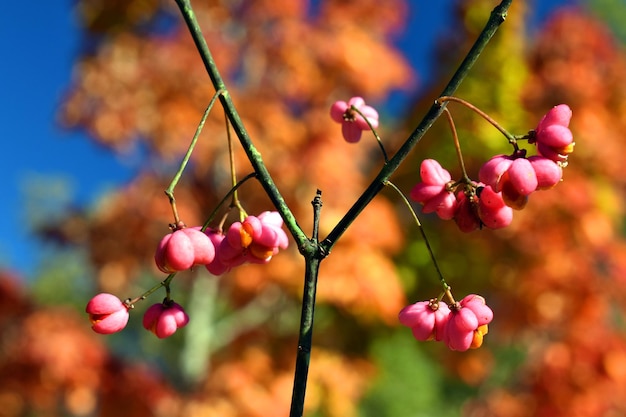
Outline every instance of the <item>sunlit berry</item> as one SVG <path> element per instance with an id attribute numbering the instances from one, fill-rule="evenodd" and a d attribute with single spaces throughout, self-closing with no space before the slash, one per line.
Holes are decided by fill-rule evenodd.
<path id="1" fill-rule="evenodd" d="M 467 233 L 485 226 L 492 229 L 498 229 L 508 226 L 512 222 L 513 214 L 512 209 L 506 205 L 502 197 L 502 193 L 496 193 L 489 185 L 479 184 L 475 184 L 475 193 L 467 193 L 464 191 L 457 192 L 457 198 L 458 204 L 454 219 L 461 231 Z"/>
<path id="2" fill-rule="evenodd" d="M 468 197 L 464 191 L 460 191 L 456 193 L 457 203 L 454 215 L 454 220 L 461 232 L 468 233 L 480 228 L 482 223 L 478 214 L 478 198 L 475 194 Z"/>
<path id="3" fill-rule="evenodd" d="M 552 160 L 539 155 L 528 157 L 528 160 L 532 165 L 537 177 L 537 189 L 540 190 L 551 188 L 560 182 L 562 178 L 563 172 L 562 166 Z"/>
<path id="4" fill-rule="evenodd" d="M 432 298 L 431 300 L 418 302 L 405 307 L 400 312 L 398 317 L 401 324 L 411 328 L 413 335 L 416 339 L 421 341 L 434 340 L 438 341 L 443 339 L 443 329 L 448 319 L 450 312 L 449 308 L 445 303 Z"/>
<path id="5" fill-rule="evenodd" d="M 342 101 L 337 101 L 331 106 L 330 113 L 332 119 L 337 122 L 342 124 L 342 134 L 345 140 L 352 143 L 359 141 L 364 130 L 371 129 L 365 119 L 356 111 L 351 107 L 357 108 L 367 119 L 373 128 L 377 128 L 379 116 L 377 111 L 373 107 L 365 105 L 365 101 L 360 97 L 352 97 L 348 102 Z"/>
<path id="6" fill-rule="evenodd" d="M 513 162 L 513 157 L 506 155 L 495 155 L 482 165 L 479 171 L 479 181 L 496 189 L 497 189 L 502 176 L 510 167 Z"/>
<path id="7" fill-rule="evenodd" d="M 478 197 L 479 195 L 477 212 L 482 224 L 491 229 L 498 229 L 508 226 L 512 222 L 513 212 L 510 206 L 506 204 L 503 198 L 503 192 L 497 194 L 490 186 L 486 186 L 477 190 Z"/>
<path id="8" fill-rule="evenodd" d="M 111 294 L 105 293 L 100 293 L 92 298 L 88 303 L 86 307 L 86 311 L 92 324 L 92 329 L 96 332 L 102 334 L 111 334 L 121 331 L 127 325 L 129 318 L 129 314 L 128 307 L 117 297 Z"/>
<path id="9" fill-rule="evenodd" d="M 425 159 L 420 166 L 420 176 L 422 181 L 414 186 L 410 193 L 410 197 L 423 205 L 422 211 L 425 213 L 435 212 L 441 219 L 448 220 L 453 218 L 457 207 L 457 200 L 453 192 L 447 189 L 448 185 L 451 181 L 451 177 L 448 171 L 443 168 L 436 160 L 430 159 Z"/>
<path id="10" fill-rule="evenodd" d="M 279 213 L 275 211 L 266 211 L 257 216 L 258 224 L 253 228 L 252 240 L 248 248 L 250 256 L 249 261 L 257 263 L 265 263 L 267 262 L 282 249 L 288 248 L 288 238 L 284 230 L 282 229 L 283 221 Z M 244 229 L 247 224 L 244 220 Z"/>
<path id="11" fill-rule="evenodd" d="M 225 255 L 221 258 L 227 262 L 232 262 L 240 253 L 245 261 L 255 263 L 268 263 L 272 256 L 278 253 L 279 249 L 285 249 L 288 245 L 288 239 L 286 234 L 282 229 L 283 222 L 278 212 L 271 212 L 267 211 L 257 216 L 247 216 L 243 222 L 236 222 L 231 225 L 222 244 L 226 243 L 233 249 L 232 256 Z"/>
<path id="12" fill-rule="evenodd" d="M 561 104 L 551 109 L 540 121 L 530 139 L 528 143 L 536 143 L 538 153 L 543 156 L 561 164 L 566 165 L 569 154 L 573 152 L 574 146 L 572 131 L 568 128 L 572 115 L 572 110 L 565 104 Z"/>
<path id="13" fill-rule="evenodd" d="M 212 229 L 206 229 L 205 233 L 209 238 L 213 244 L 215 249 L 215 256 L 212 262 L 205 265 L 207 269 L 211 274 L 216 275 L 220 275 L 230 270 L 232 265 L 223 261 L 224 256 L 222 252 L 222 242 L 225 238 L 225 235 L 220 231 Z"/>
<path id="14" fill-rule="evenodd" d="M 189 321 L 189 317 L 180 305 L 172 301 L 166 301 L 162 303 L 155 304 L 148 308 L 145 313 L 143 319 L 143 327 L 153 333 L 159 338 L 166 338 L 174 334 L 176 330 L 185 326 Z"/>
<path id="15" fill-rule="evenodd" d="M 257 216 L 248 216 L 241 222 L 233 222 L 225 233 L 210 230 L 206 232 L 215 247 L 216 255 L 213 262 L 207 266 L 208 271 L 215 275 L 220 275 L 234 267 L 247 262 L 264 264 L 269 262 L 273 256 L 277 254 L 280 249 L 286 249 L 289 243 L 287 235 L 282 228 L 283 221 L 279 213 L 275 211 L 266 211 Z"/>
<path id="16" fill-rule="evenodd" d="M 534 168 L 528 159 L 522 156 L 512 156 L 498 155 L 493 157 L 480 168 L 479 175 L 480 181 L 492 187 L 495 192 L 501 192 L 504 202 L 510 207 L 517 209 L 522 209 L 526 204 L 529 195 L 537 189 L 538 181 Z"/>
<path id="17" fill-rule="evenodd" d="M 463 351 L 473 348 L 477 348 L 482 345 L 483 337 L 488 331 L 487 325 L 493 320 L 493 311 L 487 306 L 483 297 L 474 294 L 470 294 L 450 307 L 451 313 L 443 331 L 444 335 L 443 339 L 447 346 L 452 350 Z"/>
<path id="18" fill-rule="evenodd" d="M 207 235 L 199 230 L 201 228 L 181 228 L 165 236 L 158 245 L 155 255 L 155 261 L 157 266 L 162 272 L 171 273 L 188 269 L 196 265 L 205 265 L 211 263 L 215 256 L 215 249 L 211 241 Z"/>

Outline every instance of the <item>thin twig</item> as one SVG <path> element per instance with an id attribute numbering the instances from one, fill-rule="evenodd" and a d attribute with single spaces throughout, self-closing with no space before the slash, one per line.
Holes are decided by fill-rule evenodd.
<path id="1" fill-rule="evenodd" d="M 238 209 L 241 222 L 247 216 L 238 198 L 237 188 L 235 188 L 237 184 L 237 176 L 235 162 L 235 155 L 231 133 L 230 125 L 228 117 L 225 111 L 224 115 L 225 117 L 225 125 L 227 137 L 229 157 L 229 162 L 231 178 L 231 184 L 233 189 L 231 202 L 230 206 Z"/>
<path id="2" fill-rule="evenodd" d="M 236 183 L 222 199 L 217 205 L 213 211 L 209 216 L 203 225 L 200 231 L 205 231 L 208 227 L 219 210 L 226 202 L 237 190 L 240 187 L 251 178 L 256 178 L 256 173 L 252 172 L 246 176 Z"/>
<path id="3" fill-rule="evenodd" d="M 396 185 L 389 181 L 385 184 L 395 190 L 408 209 L 417 225 L 419 229 L 428 251 L 437 273 L 439 279 L 442 284 L 444 291 L 450 287 L 446 282 L 441 271 L 432 248 L 425 232 L 424 228 L 411 204 L 407 198 L 404 194 Z"/>
<path id="4" fill-rule="evenodd" d="M 212 109 L 218 97 L 223 93 L 223 89 L 217 89 L 205 111 L 196 129 L 196 131 L 193 137 L 186 153 L 181 162 L 179 168 L 165 192 L 169 199 L 172 209 L 174 217 L 174 224 L 177 225 L 181 222 L 177 212 L 174 194 L 174 189 L 178 183 L 187 164 L 191 156 L 208 116 Z"/>
<path id="5" fill-rule="evenodd" d="M 455 147 L 456 152 L 458 161 L 462 172 L 462 177 L 463 177 L 462 181 L 468 184 L 472 182 L 468 175 L 466 170 L 457 132 L 454 121 L 449 110 L 446 108 L 444 108 L 444 114 L 445 114 L 451 130 Z"/>
<path id="6" fill-rule="evenodd" d="M 296 242 L 301 253 L 316 251 L 316 248 L 311 248 L 311 243 L 294 216 L 275 184 L 265 165 L 260 153 L 253 143 L 236 109 L 202 33 L 200 26 L 189 0 L 175 0 L 179 8 L 205 67 L 215 89 L 224 91 L 219 97 L 233 129 L 254 169 L 261 184 L 272 203 L 283 219 L 287 228 Z"/>
<path id="7" fill-rule="evenodd" d="M 506 137 L 510 144 L 514 146 L 515 150 L 518 150 L 518 147 L 516 143 L 517 138 L 505 129 L 494 119 L 486 113 L 477 107 L 463 99 L 453 96 L 443 96 L 435 100 L 441 104 L 446 102 L 451 101 L 459 103 L 465 106 L 479 115 L 488 122 L 492 125 Z"/>
<path id="8" fill-rule="evenodd" d="M 354 111 L 360 115 L 365 121 L 369 127 L 375 138 L 382 152 L 385 163 L 389 162 L 388 161 L 388 155 L 385 149 L 381 139 L 376 130 L 371 123 L 367 117 L 362 113 L 360 109 L 353 105 L 349 108 L 353 111 Z"/>

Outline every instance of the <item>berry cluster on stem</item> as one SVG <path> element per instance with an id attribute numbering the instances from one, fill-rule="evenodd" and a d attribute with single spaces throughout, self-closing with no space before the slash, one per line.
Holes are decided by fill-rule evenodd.
<path id="1" fill-rule="evenodd" d="M 483 342 L 483 337 L 488 333 L 488 324 L 493 320 L 493 311 L 487 306 L 484 298 L 475 294 L 469 294 L 457 303 L 447 291 L 450 301 L 449 305 L 437 298 L 411 304 L 400 311 L 399 316 L 400 323 L 410 328 L 414 337 L 418 340 L 423 341 L 433 340 L 442 341 L 452 350 L 463 351 L 480 347 Z"/>
<path id="2" fill-rule="evenodd" d="M 185 312 L 170 297 L 170 283 L 178 271 L 202 265 L 216 273 L 222 273 L 244 262 L 265 263 L 287 245 L 282 226 L 283 220 L 305 260 L 305 280 L 291 411 L 290 417 L 302 416 L 311 344 L 316 285 L 319 265 L 352 222 L 389 181 L 391 176 L 433 123 L 445 110 L 443 97 L 436 102 L 395 154 L 389 159 L 375 130 L 378 126 L 378 112 L 358 97 L 335 104 L 331 110 L 331 118 L 342 125 L 342 133 L 347 142 L 358 142 L 366 129 L 373 131 L 386 161 L 381 171 L 345 215 L 322 241 L 317 240 L 317 227 L 311 239 L 301 230 L 266 168 L 258 151 L 250 139 L 235 108 L 204 39 L 189 0 L 176 0 L 217 92 L 212 101 L 219 100 L 254 169 L 254 173 L 277 211 L 275 215 L 242 216 L 225 231 L 221 224 L 216 228 L 208 228 L 210 219 L 203 227 L 190 227 L 207 237 L 213 248 L 213 259 L 206 263 L 210 256 L 206 239 L 195 232 L 186 232 L 176 212 L 173 186 L 182 172 L 184 163 L 166 193 L 172 206 L 175 221 L 171 236 L 178 232 L 181 237 L 170 236 L 157 250 L 155 260 L 162 272 L 174 271 L 159 285 L 135 299 L 122 302 L 112 295 L 94 297 L 87 309 L 96 332 L 109 333 L 121 330 L 128 320 L 128 311 L 135 303 L 163 286 L 168 294 L 161 305 L 149 308 L 150 314 L 144 317 L 144 326 L 164 338 L 187 323 Z M 516 140 L 525 139 L 537 146 L 538 155 L 548 160 L 539 160 L 517 153 L 505 158 L 504 165 L 494 162 L 497 169 L 492 172 L 486 169 L 482 179 L 474 182 L 467 176 L 457 147 L 463 175 L 457 182 L 436 161 L 425 164 L 422 180 L 431 186 L 428 190 L 411 193 L 428 210 L 448 219 L 454 219 L 462 230 L 469 231 L 485 226 L 493 228 L 503 227 L 510 223 L 514 206 L 537 189 L 548 188 L 556 176 L 560 180 L 562 172 L 547 163 L 554 163 L 562 170 L 574 145 L 557 125 L 566 128 L 570 120 L 560 114 L 556 116 L 546 116 L 537 128 L 524 137 L 506 136 L 517 152 Z M 482 296 L 471 294 L 456 302 L 437 267 L 444 289 L 445 303 L 442 297 L 408 306 L 400 314 L 400 321 L 409 326 L 419 340 L 442 340 L 450 349 L 463 350 L 480 346 L 494 315 Z M 441 96 L 452 95 L 477 58 L 506 16 L 511 0 L 504 0 L 494 9 L 485 27 Z M 534 189 L 527 164 L 517 159 L 528 160 L 534 172 L 536 183 Z M 231 206 L 242 210 L 235 197 Z M 436 267 L 434 255 L 426 239 L 427 245 Z M 182 241 L 187 249 L 176 246 Z M 280 216 L 280 224 L 274 219 Z"/>
<path id="3" fill-rule="evenodd" d="M 441 97 L 439 101 L 454 101 L 464 104 L 486 119 L 504 134 L 513 147 L 513 152 L 509 155 L 496 155 L 489 159 L 479 170 L 478 181 L 471 180 L 465 170 L 455 129 L 452 129 L 456 147 L 463 173 L 461 179 L 453 181 L 449 172 L 433 159 L 425 159 L 420 166 L 420 182 L 414 186 L 410 193 L 411 199 L 422 204 L 424 213 L 436 213 L 441 219 L 448 220 L 453 219 L 461 231 L 468 232 L 484 227 L 496 229 L 508 226 L 513 218 L 513 210 L 520 210 L 525 207 L 531 194 L 536 191 L 550 189 L 562 180 L 563 170 L 574 147 L 573 136 L 568 126 L 572 115 L 571 109 L 565 104 L 555 106 L 543 117 L 535 129 L 522 136 L 512 136 L 492 119 L 474 106 L 457 97 Z M 537 154 L 527 158 L 527 149 L 519 149 L 519 140 L 527 139 L 529 144 L 536 144 Z"/>
<path id="4" fill-rule="evenodd" d="M 556 106 L 543 117 L 535 129 L 522 136 L 514 137 L 488 115 L 466 101 L 456 97 L 445 96 L 438 99 L 439 104 L 451 101 L 461 103 L 473 110 L 499 130 L 513 147 L 512 155 L 494 155 L 479 170 L 479 181 L 472 180 L 467 174 L 457 133 L 451 113 L 447 108 L 442 109 L 450 125 L 462 174 L 460 179 L 453 180 L 451 174 L 434 159 L 427 159 L 421 162 L 419 174 L 421 181 L 410 190 L 410 199 L 421 203 L 423 213 L 435 213 L 443 220 L 454 220 L 462 232 L 468 232 L 485 227 L 495 229 L 506 227 L 513 221 L 513 210 L 520 210 L 524 208 L 531 193 L 551 188 L 561 181 L 568 156 L 573 150 L 574 144 L 569 125 L 572 113 L 570 108 L 564 104 Z M 399 313 L 399 321 L 410 328 L 415 338 L 422 341 L 431 340 L 442 341 L 452 350 L 463 351 L 481 346 L 494 314 L 481 295 L 471 294 L 458 301 L 454 300 L 450 288 L 443 277 L 420 221 L 403 193 L 389 181 L 385 181 L 403 198 L 421 231 L 444 290 L 439 297 L 409 305 Z M 360 97 L 354 97 L 347 101 L 337 101 L 330 108 L 331 119 L 342 124 L 342 134 L 345 140 L 352 143 L 357 142 L 366 126 L 372 131 L 380 146 L 387 164 L 388 159 L 381 140 L 375 129 L 378 125 L 378 113 Z M 524 139 L 537 146 L 537 154 L 528 158 L 526 149 L 520 149 L 518 142 Z M 441 301 L 445 295 L 448 302 Z"/>
<path id="5" fill-rule="evenodd" d="M 210 216 L 205 225 L 188 227 L 180 220 L 174 195 L 174 190 L 190 158 L 202 128 L 210 111 L 217 99 L 223 92 L 220 88 L 214 96 L 203 115 L 195 134 L 177 172 L 165 192 L 169 200 L 175 222 L 170 225 L 171 233 L 166 234 L 157 246 L 154 258 L 157 268 L 162 272 L 169 274 L 165 280 L 135 299 L 128 299 L 123 302 L 114 295 L 105 293 L 98 294 L 90 300 L 86 308 L 94 331 L 103 334 L 109 334 L 121 331 L 127 324 L 130 311 L 136 302 L 141 301 L 163 286 L 166 291 L 166 296 L 162 303 L 155 304 L 148 308 L 144 315 L 143 326 L 160 338 L 165 338 L 174 334 L 177 329 L 183 327 L 190 321 L 182 306 L 172 300 L 170 286 L 175 274 L 202 265 L 213 275 L 220 275 L 246 262 L 262 264 L 268 263 L 281 249 L 286 249 L 289 243 L 286 233 L 282 230 L 283 222 L 281 215 L 275 211 L 266 211 L 257 216 L 249 216 L 242 207 L 237 195 L 237 189 L 249 179 L 256 177 L 257 173 L 249 174 L 238 182 L 234 165 L 233 149 L 231 145 L 230 130 L 227 122 L 232 187 Z M 226 202 L 231 197 L 229 209 L 235 208 L 240 212 L 241 221 L 233 222 L 224 234 L 223 230 L 224 218 L 217 228 L 208 227 L 218 209 Z"/>

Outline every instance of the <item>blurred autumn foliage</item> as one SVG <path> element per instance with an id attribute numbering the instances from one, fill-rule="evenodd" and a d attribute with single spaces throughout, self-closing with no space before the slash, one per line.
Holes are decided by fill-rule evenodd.
<path id="1" fill-rule="evenodd" d="M 424 223 L 444 273 L 458 296 L 471 291 L 484 295 L 496 314 L 483 348 L 461 354 L 412 340 L 406 329 L 396 329 L 396 314 L 407 302 L 427 299 L 439 293 L 434 271 L 414 224 L 389 192 L 373 200 L 322 264 L 306 414 L 314 417 L 447 415 L 526 417 L 559 416 L 618 416 L 626 414 L 626 248 L 623 236 L 624 190 L 623 162 L 626 101 L 626 55 L 605 26 L 581 9 L 566 9 L 552 16 L 532 40 L 525 25 L 526 3 L 515 2 L 506 22 L 457 94 L 483 108 L 515 134 L 527 133 L 550 107 L 563 102 L 571 106 L 576 147 L 561 183 L 553 190 L 537 193 L 508 229 L 460 234 L 454 225 L 426 216 Z M 140 327 L 138 316 L 147 306 L 140 302 L 126 331 L 106 339 L 92 333 L 80 307 L 89 297 L 64 304 L 34 300 L 16 277 L 5 272 L 0 278 L 0 416 L 196 416 L 247 417 L 289 414 L 303 269 L 302 259 L 293 246 L 266 265 L 247 265 L 217 279 L 201 269 L 176 276 L 173 297 L 185 305 L 192 322 L 169 341 L 159 341 Z M 392 41 L 404 28 L 409 2 L 268 0 L 229 2 L 214 0 L 193 3 L 209 45 L 242 118 L 276 182 L 304 230 L 312 229 L 311 200 L 318 188 L 324 192 L 320 236 L 327 234 L 365 187 L 382 161 L 375 141 L 366 136 L 357 146 L 344 142 L 328 113 L 331 102 L 360 94 L 370 103 L 382 103 L 397 89 L 415 90 L 417 76 Z M 90 268 L 65 290 L 69 297 L 103 290 L 124 297 L 136 296 L 165 277 L 153 266 L 154 249 L 173 218 L 164 192 L 214 91 L 173 2 L 79 0 L 76 5 L 85 36 L 85 50 L 77 60 L 75 77 L 58 114 L 66 127 L 82 129 L 111 153 L 140 155 L 145 162 L 133 182 L 105 196 L 96 208 L 68 211 L 66 218 L 39 227 L 42 237 L 68 248 L 83 248 Z M 179 213 L 187 224 L 201 224 L 230 187 L 223 113 L 213 110 L 176 194 Z M 432 83 L 402 122 L 383 116 L 380 135 L 391 152 L 417 123 L 477 34 L 496 2 L 460 1 L 455 9 L 457 30 L 441 41 L 440 79 Z M 504 137 L 465 109 L 451 104 L 468 168 L 474 172 L 492 153 L 509 151 Z M 417 181 L 419 161 L 435 156 L 458 175 L 449 128 L 439 120 L 393 180 L 405 190 Z M 239 190 L 243 206 L 251 215 L 272 208 L 261 187 L 249 181 Z M 235 154 L 240 177 L 252 171 L 242 151 Z"/>

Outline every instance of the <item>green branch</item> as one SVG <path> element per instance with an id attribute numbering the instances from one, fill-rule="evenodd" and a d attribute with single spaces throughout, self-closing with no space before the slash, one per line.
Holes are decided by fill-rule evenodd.
<path id="1" fill-rule="evenodd" d="M 236 135 L 240 142 L 257 175 L 259 181 L 275 207 L 283 219 L 287 228 L 295 240 L 301 253 L 310 249 L 310 241 L 297 223 L 295 217 L 287 205 L 283 197 L 278 190 L 262 159 L 261 154 L 253 144 L 233 103 L 230 95 L 221 76 L 203 35 L 196 17 L 189 0 L 175 0 L 181 12 L 211 80 L 216 91 L 223 91 L 219 98 Z"/>
<path id="2" fill-rule="evenodd" d="M 305 256 L 305 278 L 297 354 L 296 359 L 291 407 L 289 417 L 301 417 L 303 413 L 304 402 L 306 390 L 312 343 L 316 290 L 319 268 L 322 257 L 315 254 L 309 254 L 309 256 Z M 311 203 L 313 206 L 313 229 L 311 241 L 316 245 L 318 241 L 318 237 L 320 213 L 322 205 L 321 196 L 321 191 L 318 190 L 315 198 Z"/>

